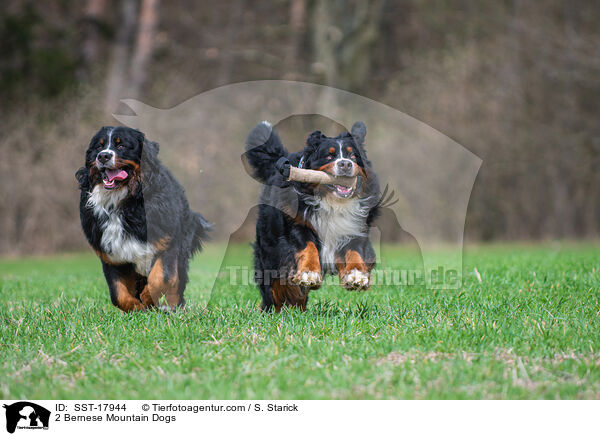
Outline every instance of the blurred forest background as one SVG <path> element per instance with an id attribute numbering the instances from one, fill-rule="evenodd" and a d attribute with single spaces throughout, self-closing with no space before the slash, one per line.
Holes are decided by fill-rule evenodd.
<path id="1" fill-rule="evenodd" d="M 466 229 L 467 240 L 595 239 L 600 233 L 600 3 L 596 1 L 456 0 L 397 0 L 347 1 L 303 0 L 260 2 L 255 0 L 200 2 L 188 0 L 63 0 L 31 1 L 3 0 L 0 4 L 0 254 L 11 255 L 81 249 L 87 247 L 78 223 L 78 190 L 74 177 L 90 138 L 100 125 L 117 124 L 110 114 L 120 111 L 119 98 L 137 98 L 154 107 L 169 108 L 199 93 L 228 83 L 265 79 L 290 79 L 329 85 L 358 93 L 401 110 L 451 137 L 483 159 L 468 210 Z M 217 200 L 202 205 L 202 213 L 213 218 L 219 206 Z"/>

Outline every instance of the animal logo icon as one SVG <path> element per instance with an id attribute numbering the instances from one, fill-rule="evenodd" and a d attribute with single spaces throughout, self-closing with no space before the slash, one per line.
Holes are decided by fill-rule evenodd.
<path id="1" fill-rule="evenodd" d="M 9 433 L 14 433 L 17 428 L 32 429 L 46 429 L 49 427 L 50 411 L 43 407 L 34 403 L 25 401 L 21 401 L 8 405 L 4 405 L 6 416 L 6 428 Z"/>

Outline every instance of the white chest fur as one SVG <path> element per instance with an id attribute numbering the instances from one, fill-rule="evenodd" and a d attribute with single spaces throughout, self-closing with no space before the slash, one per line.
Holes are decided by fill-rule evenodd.
<path id="1" fill-rule="evenodd" d="M 102 227 L 101 246 L 111 261 L 117 263 L 134 263 L 138 273 L 147 276 L 149 273 L 155 253 L 155 248 L 150 244 L 140 241 L 136 238 L 125 231 L 121 219 L 121 212 L 119 208 L 120 203 L 127 195 L 127 190 L 125 188 L 114 191 L 105 190 L 102 186 L 96 185 L 90 195 L 87 204 L 93 211 L 94 215 L 99 218 L 107 218 Z"/>
<path id="2" fill-rule="evenodd" d="M 319 206 L 311 216 L 310 221 L 316 231 L 321 242 L 321 249 L 320 253 L 322 266 L 332 268 L 335 263 L 335 253 L 344 245 L 355 237 L 367 235 L 366 220 L 369 210 L 361 205 L 359 200 L 355 199 L 347 201 L 339 201 L 325 197 L 319 202 Z"/>

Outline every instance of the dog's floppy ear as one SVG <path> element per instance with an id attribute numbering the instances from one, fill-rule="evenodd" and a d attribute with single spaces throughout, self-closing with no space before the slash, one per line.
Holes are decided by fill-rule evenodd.
<path id="1" fill-rule="evenodd" d="M 89 184 L 89 172 L 88 168 L 84 167 L 82 167 L 76 172 L 75 176 L 78 182 L 80 190 L 81 189 L 87 189 L 87 188 Z"/>
<path id="2" fill-rule="evenodd" d="M 311 133 L 308 137 L 306 141 L 306 146 L 303 151 L 303 155 L 307 158 L 316 150 L 321 142 L 324 136 L 321 131 L 318 130 Z"/>
<path id="3" fill-rule="evenodd" d="M 366 135 L 366 128 L 365 124 L 361 121 L 356 121 L 353 125 L 351 129 L 351 134 L 354 139 L 359 146 L 364 147 L 364 142 Z"/>
<path id="4" fill-rule="evenodd" d="M 156 142 L 150 141 L 146 139 L 144 139 L 143 144 L 143 153 L 147 155 L 149 157 L 153 159 L 156 159 L 158 155 L 159 151 L 159 144 Z"/>
<path id="5" fill-rule="evenodd" d="M 137 140 L 142 150 L 142 159 L 146 161 L 151 163 L 157 160 L 157 158 L 159 151 L 159 147 L 158 143 L 151 141 L 146 138 L 144 133 L 138 130 L 134 130 Z"/>
<path id="6" fill-rule="evenodd" d="M 306 146 L 302 152 L 303 158 L 307 161 L 309 160 L 311 155 L 316 151 L 324 136 L 321 131 L 317 130 L 310 134 L 306 141 Z"/>
<path id="7" fill-rule="evenodd" d="M 321 131 L 317 130 L 310 134 L 306 142 L 308 147 L 312 149 L 315 149 L 321 142 L 324 135 L 323 135 Z"/>

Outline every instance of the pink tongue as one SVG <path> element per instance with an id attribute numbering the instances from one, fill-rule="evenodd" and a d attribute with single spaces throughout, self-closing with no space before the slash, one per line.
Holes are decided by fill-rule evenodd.
<path id="1" fill-rule="evenodd" d="M 118 169 L 106 169 L 105 172 L 110 182 L 111 182 L 116 179 L 117 180 L 122 180 L 126 179 L 128 175 L 126 171 Z"/>

